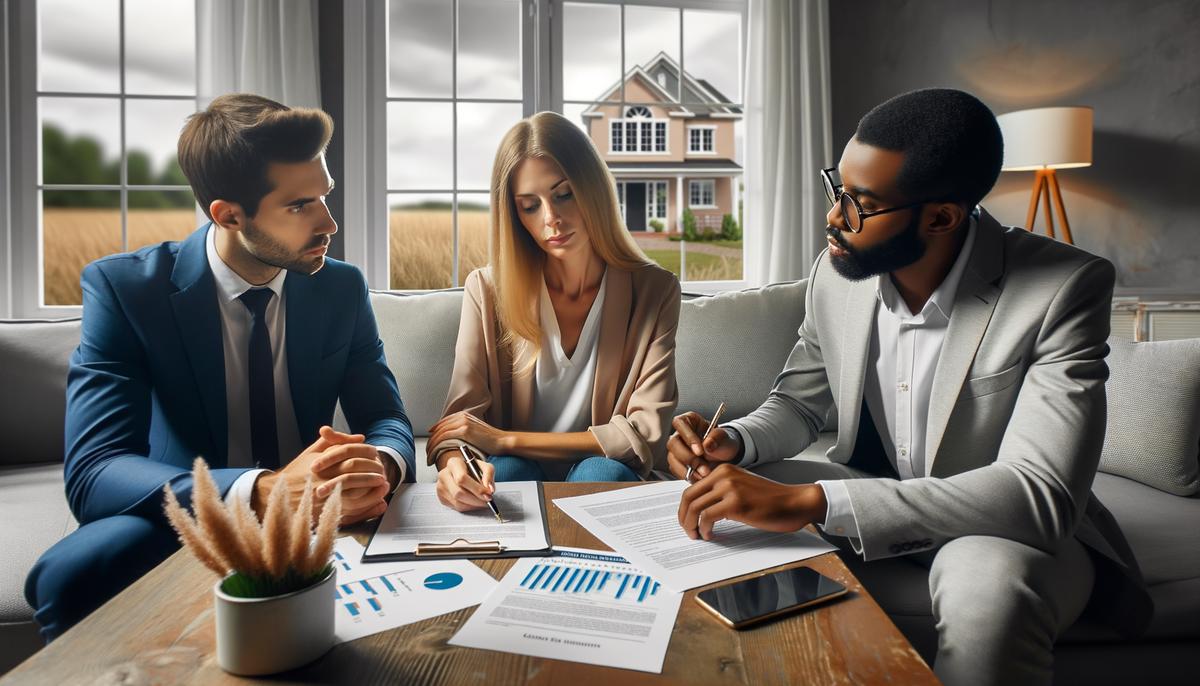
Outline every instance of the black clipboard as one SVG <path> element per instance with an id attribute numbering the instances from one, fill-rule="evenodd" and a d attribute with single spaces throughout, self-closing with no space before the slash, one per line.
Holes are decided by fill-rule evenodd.
<path id="1" fill-rule="evenodd" d="M 548 544 L 546 548 L 522 550 L 511 550 L 500 547 L 498 541 L 470 541 L 460 538 L 450 541 L 435 541 L 418 543 L 418 552 L 410 553 L 388 553 L 371 555 L 367 553 L 382 522 L 382 516 L 378 521 L 361 558 L 362 563 L 401 561 L 424 561 L 442 559 L 493 559 L 544 556 L 551 554 L 553 543 L 551 539 L 542 482 L 537 482 L 538 505 L 540 510 L 545 538 Z"/>

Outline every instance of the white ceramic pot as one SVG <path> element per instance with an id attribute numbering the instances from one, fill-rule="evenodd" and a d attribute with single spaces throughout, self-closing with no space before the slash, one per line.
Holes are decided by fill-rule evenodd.
<path id="1" fill-rule="evenodd" d="M 241 598 L 228 595 L 221 590 L 222 580 L 214 588 L 217 655 L 218 664 L 224 670 L 233 674 L 250 676 L 272 674 L 289 670 L 316 660 L 332 647 L 334 640 L 335 616 L 335 571 L 331 571 L 329 575 L 306 589 L 284 595 L 265 598 Z"/>

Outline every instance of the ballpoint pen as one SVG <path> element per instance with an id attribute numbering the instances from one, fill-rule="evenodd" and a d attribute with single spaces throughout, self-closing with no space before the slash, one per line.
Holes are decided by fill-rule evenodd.
<path id="1" fill-rule="evenodd" d="M 465 459 L 468 470 L 473 478 L 482 484 L 483 480 L 482 474 L 475 462 L 475 458 L 460 444 L 459 449 Z M 486 502 L 488 506 L 499 523 L 504 524 L 504 520 L 493 499 Z"/>
<path id="2" fill-rule="evenodd" d="M 711 432 L 718 424 L 726 408 L 725 402 L 721 402 L 709 423 L 701 439 L 701 443 L 708 437 Z M 691 475 L 693 471 L 693 467 L 689 466 L 685 475 L 685 480 L 691 483 Z"/>

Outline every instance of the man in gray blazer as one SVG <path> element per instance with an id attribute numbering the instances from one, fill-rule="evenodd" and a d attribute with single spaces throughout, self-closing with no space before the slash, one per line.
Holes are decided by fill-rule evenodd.
<path id="1" fill-rule="evenodd" d="M 1141 631 L 1152 612 L 1136 563 L 1116 523 L 1090 492 L 1106 429 L 1107 344 L 1114 270 L 1108 261 L 1051 239 L 1003 226 L 977 206 L 1000 174 L 1003 144 L 993 112 L 971 94 L 944 88 L 905 93 L 876 107 L 863 118 L 836 168 L 821 172 L 832 207 L 827 216 L 829 245 L 812 268 L 798 341 L 766 401 L 747 417 L 725 424 L 701 441 L 706 419 L 692 412 L 676 418 L 668 452 L 672 472 L 693 482 L 680 501 L 680 522 L 691 537 L 709 538 L 715 521 L 729 519 L 784 532 L 817 523 L 827 537 L 868 562 L 907 555 L 925 569 L 939 640 L 934 672 L 947 684 L 1051 683 L 1054 639 L 1086 610 L 1126 631 Z M 832 404 L 837 406 L 838 437 L 825 462 L 788 459 L 814 442 Z"/>

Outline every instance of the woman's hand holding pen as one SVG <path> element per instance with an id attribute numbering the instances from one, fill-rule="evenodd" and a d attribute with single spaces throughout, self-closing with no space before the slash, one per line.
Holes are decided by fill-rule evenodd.
<path id="1" fill-rule="evenodd" d="M 471 474 L 464 459 L 457 451 L 445 450 L 439 458 L 437 465 L 439 470 L 436 491 L 440 501 L 445 505 L 461 512 L 484 508 L 491 499 L 495 491 L 494 480 L 494 466 L 483 460 L 476 460 L 476 465 L 481 473 L 482 481 L 476 480 Z"/>
<path id="2" fill-rule="evenodd" d="M 693 482 L 708 475 L 718 464 L 735 461 L 738 456 L 740 446 L 723 428 L 715 427 L 703 437 L 711 422 L 696 412 L 688 412 L 674 418 L 672 425 L 674 432 L 668 442 L 668 460 L 670 472 L 678 478 Z"/>

